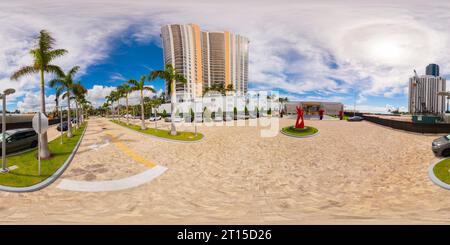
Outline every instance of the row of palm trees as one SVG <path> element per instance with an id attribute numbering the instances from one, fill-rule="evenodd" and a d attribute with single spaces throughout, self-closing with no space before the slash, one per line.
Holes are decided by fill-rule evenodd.
<path id="1" fill-rule="evenodd" d="M 29 52 L 33 59 L 33 64 L 26 66 L 24 66 L 11 75 L 11 80 L 17 80 L 22 77 L 27 75 L 40 74 L 40 112 L 46 114 L 45 89 L 45 75 L 48 74 L 56 75 L 56 78 L 51 80 L 49 83 L 50 87 L 56 87 L 56 97 L 58 98 L 62 94 L 63 98 L 67 98 L 68 106 L 68 120 L 70 121 L 70 103 L 71 99 L 75 99 L 77 110 L 76 112 L 78 116 L 78 106 L 85 108 L 88 103 L 86 100 L 85 95 L 87 91 L 79 82 L 75 83 L 73 80 L 75 75 L 79 69 L 79 67 L 75 66 L 66 73 L 58 66 L 52 63 L 54 60 L 67 54 L 69 52 L 64 49 L 54 49 L 55 40 L 48 31 L 42 29 L 36 39 L 36 45 Z M 39 154 L 41 158 L 45 159 L 50 157 L 50 153 L 48 145 L 48 140 L 47 133 L 42 133 L 40 137 L 41 146 Z M 68 122 L 69 128 L 67 136 L 72 137 L 71 123 Z M 80 120 L 77 120 L 77 129 L 79 126 Z"/>
<path id="2" fill-rule="evenodd" d="M 49 82 L 49 86 L 56 89 L 56 97 L 58 101 L 60 96 L 62 96 L 62 99 L 67 99 L 68 122 L 71 122 L 71 102 L 74 101 L 76 106 L 75 110 L 76 118 L 76 127 L 78 130 L 80 126 L 80 122 L 82 122 L 84 117 L 84 108 L 91 103 L 87 101 L 85 97 L 87 93 L 86 88 L 82 85 L 80 81 L 74 83 L 74 78 L 75 74 L 79 71 L 80 67 L 79 66 L 75 66 L 66 73 L 59 74 L 55 79 L 53 79 Z M 71 123 L 68 123 L 68 128 L 67 137 L 73 137 L 72 127 Z"/>
<path id="3" fill-rule="evenodd" d="M 123 84 L 118 86 L 116 90 L 112 91 L 109 95 L 105 97 L 106 101 L 106 105 L 102 106 L 105 108 L 107 105 L 111 105 L 111 112 L 114 113 L 114 104 L 116 101 L 118 104 L 117 108 L 119 108 L 121 98 L 125 98 L 126 102 L 126 107 L 127 123 L 129 123 L 128 96 L 131 92 L 136 91 L 140 91 L 141 123 L 141 129 L 146 130 L 145 119 L 145 104 L 144 91 L 148 91 L 155 92 L 154 88 L 146 85 L 147 81 L 151 82 L 158 78 L 165 80 L 168 85 L 168 92 L 171 97 L 171 111 L 174 111 L 176 104 L 176 91 L 175 87 L 177 82 L 184 84 L 186 84 L 186 78 L 180 73 L 175 70 L 171 64 L 167 64 L 164 68 L 164 70 L 158 70 L 152 71 L 149 75 L 145 75 L 141 76 L 139 81 L 132 79 L 128 80 Z M 172 120 L 171 121 L 171 127 L 170 134 L 174 136 L 177 134 L 175 126 L 174 119 L 175 113 L 171 113 Z"/>

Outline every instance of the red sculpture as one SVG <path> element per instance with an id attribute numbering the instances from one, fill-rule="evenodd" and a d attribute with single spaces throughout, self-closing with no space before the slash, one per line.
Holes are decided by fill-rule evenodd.
<path id="1" fill-rule="evenodd" d="M 340 110 L 339 113 L 339 119 L 342 120 L 343 120 L 343 116 L 344 114 L 343 110 Z"/>
<path id="2" fill-rule="evenodd" d="M 298 115 L 296 123 L 295 128 L 299 128 L 303 129 L 304 127 L 304 111 L 302 106 L 297 106 L 296 108 Z M 299 123 L 299 122 L 301 118 L 301 123 Z"/>
<path id="3" fill-rule="evenodd" d="M 325 110 L 324 109 L 320 109 L 319 112 L 320 120 L 322 120 L 324 115 Z"/>

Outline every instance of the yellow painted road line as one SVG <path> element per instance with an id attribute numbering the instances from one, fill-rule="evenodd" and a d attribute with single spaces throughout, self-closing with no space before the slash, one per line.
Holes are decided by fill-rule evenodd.
<path id="1" fill-rule="evenodd" d="M 141 163 L 150 168 L 152 168 L 156 166 L 156 164 L 144 158 L 138 154 L 133 151 L 129 148 L 117 138 L 115 137 L 110 133 L 105 133 L 108 135 L 112 138 L 112 141 L 115 146 L 130 157 L 137 162 Z"/>

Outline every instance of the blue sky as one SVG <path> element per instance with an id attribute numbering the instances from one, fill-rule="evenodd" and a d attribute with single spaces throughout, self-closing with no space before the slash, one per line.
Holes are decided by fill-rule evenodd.
<path id="1" fill-rule="evenodd" d="M 153 42 L 143 43 L 139 43 L 132 40 L 127 40 L 120 37 L 112 40 L 112 49 L 107 58 L 87 68 L 86 74 L 80 77 L 80 79 L 87 88 L 91 88 L 98 83 L 107 86 L 117 86 L 124 83 L 126 80 L 131 79 L 139 80 L 142 75 L 147 75 L 153 70 L 162 69 L 164 65 L 162 54 L 162 50 L 158 45 Z M 151 82 L 147 82 L 148 85 L 154 86 L 155 90 L 164 89 L 164 82 L 160 79 Z"/>
<path id="2" fill-rule="evenodd" d="M 413 68 L 423 75 L 426 64 L 435 63 L 440 65 L 442 75 L 449 79 L 450 69 L 450 57 L 445 51 L 450 49 L 450 2 L 442 0 L 431 1 L 345 0 L 339 2 L 325 0 L 313 1 L 299 0 L 228 1 L 174 0 L 170 2 L 136 0 L 127 2 L 115 0 L 69 0 L 57 2 L 42 0 L 38 6 L 30 0 L 0 2 L 0 91 L 11 86 L 18 92 L 9 98 L 8 106 L 10 110 L 17 108 L 24 112 L 35 111 L 39 105 L 39 76 L 24 77 L 18 81 L 9 81 L 10 75 L 20 67 L 32 63 L 28 51 L 34 44 L 34 38 L 41 28 L 51 32 L 57 41 L 56 48 L 66 48 L 70 53 L 54 62 L 66 70 L 78 64 L 81 68 L 78 77 L 89 89 L 87 98 L 100 106 L 105 96 L 124 79 L 136 78 L 150 70 L 163 68 L 163 61 L 159 35 L 161 25 L 177 23 L 183 24 L 196 23 L 204 30 L 215 31 L 228 30 L 250 38 L 249 88 L 255 90 L 276 90 L 293 100 L 339 101 L 352 108 L 356 97 L 357 109 L 363 111 L 381 112 L 393 107 L 407 108 L 407 79 L 413 75 Z M 46 88 L 47 109 L 53 110 L 54 105 L 54 90 Z M 158 91 L 163 88 L 162 80 L 153 84 Z"/>

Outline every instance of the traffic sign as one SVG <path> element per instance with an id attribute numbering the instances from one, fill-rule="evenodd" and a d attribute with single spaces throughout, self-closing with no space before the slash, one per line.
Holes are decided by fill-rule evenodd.
<path id="1" fill-rule="evenodd" d="M 36 113 L 32 120 L 32 126 L 36 133 L 41 134 L 45 133 L 48 129 L 48 119 L 44 113 L 40 112 L 39 112 L 37 113 Z"/>

